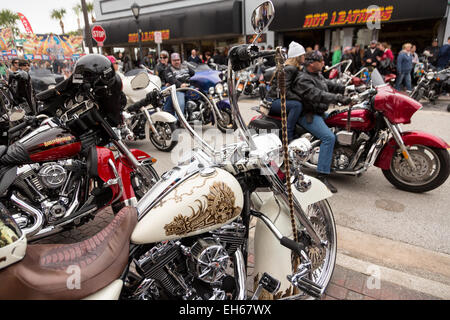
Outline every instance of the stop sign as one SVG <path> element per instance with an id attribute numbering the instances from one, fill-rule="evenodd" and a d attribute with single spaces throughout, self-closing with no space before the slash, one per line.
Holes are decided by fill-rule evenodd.
<path id="1" fill-rule="evenodd" d="M 100 45 L 102 45 L 106 38 L 106 33 L 104 29 L 99 25 L 97 25 L 92 28 L 92 38 Z"/>

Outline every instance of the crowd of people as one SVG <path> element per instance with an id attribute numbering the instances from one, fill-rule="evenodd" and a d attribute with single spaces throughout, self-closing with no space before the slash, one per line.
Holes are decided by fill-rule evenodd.
<path id="1" fill-rule="evenodd" d="M 28 72 L 38 70 L 48 70 L 55 74 L 65 75 L 65 78 L 69 77 L 74 65 L 75 65 L 75 61 L 69 60 L 60 60 L 56 59 L 50 60 L 28 60 L 15 58 L 9 61 L 0 61 L 0 79 L 7 79 L 10 72 L 15 72 L 20 69 Z"/>

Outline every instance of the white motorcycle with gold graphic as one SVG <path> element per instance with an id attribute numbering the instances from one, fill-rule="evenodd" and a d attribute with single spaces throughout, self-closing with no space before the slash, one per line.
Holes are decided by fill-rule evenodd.
<path id="1" fill-rule="evenodd" d="M 331 278 L 336 258 L 336 228 L 330 206 L 326 199 L 332 195 L 320 181 L 307 177 L 296 168 L 292 181 L 289 170 L 283 172 L 278 169 L 280 148 L 288 147 L 274 134 L 262 134 L 251 136 L 245 125 L 237 104 L 236 92 L 233 86 L 234 71 L 244 68 L 256 58 L 276 51 L 256 53 L 245 45 L 232 48 L 229 55 L 228 78 L 232 108 L 242 140 L 215 150 L 196 133 L 183 116 L 177 100 L 175 85 L 160 92 L 162 96 L 171 94 L 175 110 L 182 124 L 197 142 L 201 145 L 175 167 L 161 176 L 161 180 L 140 199 L 136 207 L 124 207 L 106 228 L 93 237 L 82 242 L 68 245 L 26 245 L 26 240 L 14 226 L 9 226 L 9 230 L 16 230 L 16 236 L 9 236 L 0 250 L 0 269 L 0 299 L 139 299 L 222 300 L 318 298 L 323 294 Z M 284 160 L 299 167 L 298 163 L 306 160 L 312 149 L 307 140 L 295 140 L 290 144 Z M 274 10 L 272 3 L 268 1 L 254 10 L 254 28 L 261 34 L 273 18 Z M 248 260 L 250 253 L 254 254 L 254 285 L 247 286 Z M 68 268 L 76 269 L 80 277 L 75 284 L 69 281 Z M 277 58 L 281 60 L 281 48 L 277 48 Z M 265 13 L 270 18 L 262 21 Z M 249 239 L 254 236 L 254 247 Z M 290 189 L 291 181 L 295 188 Z"/>

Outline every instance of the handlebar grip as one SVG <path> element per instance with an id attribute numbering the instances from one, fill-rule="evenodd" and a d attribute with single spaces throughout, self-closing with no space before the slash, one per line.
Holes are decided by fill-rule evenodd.
<path id="1" fill-rule="evenodd" d="M 8 134 L 13 134 L 25 128 L 33 122 L 36 118 L 33 117 L 33 118 L 25 120 L 25 121 L 19 124 L 8 130 Z"/>

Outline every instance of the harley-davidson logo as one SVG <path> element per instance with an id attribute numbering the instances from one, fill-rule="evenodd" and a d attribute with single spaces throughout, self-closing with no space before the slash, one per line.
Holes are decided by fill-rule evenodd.
<path id="1" fill-rule="evenodd" d="M 191 207 L 192 212 L 191 216 L 187 217 L 180 214 L 174 218 L 172 222 L 164 226 L 165 232 L 167 236 L 174 235 L 185 235 L 195 231 L 203 229 L 213 225 L 222 224 L 239 215 L 241 211 L 241 207 L 235 207 L 235 195 L 231 188 L 222 182 L 215 182 L 210 188 L 210 193 L 206 196 L 206 208 L 202 200 L 195 200 L 199 203 L 199 207 L 195 209 Z"/>
<path id="2" fill-rule="evenodd" d="M 56 144 L 65 142 L 70 141 L 74 138 L 70 136 L 66 136 L 66 137 L 59 138 L 48 141 L 43 143 L 45 147 Z"/>

